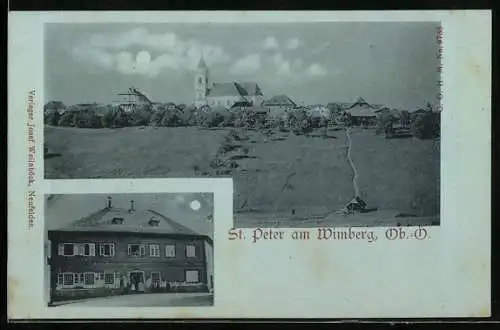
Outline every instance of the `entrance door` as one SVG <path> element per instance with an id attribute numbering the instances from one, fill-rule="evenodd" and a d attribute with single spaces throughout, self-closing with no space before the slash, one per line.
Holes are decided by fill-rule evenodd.
<path id="1" fill-rule="evenodd" d="M 129 274 L 131 289 L 132 292 L 144 292 L 144 286 L 145 288 L 144 281 L 145 283 L 144 277 L 145 277 L 143 271 L 133 271 L 129 273 Z"/>

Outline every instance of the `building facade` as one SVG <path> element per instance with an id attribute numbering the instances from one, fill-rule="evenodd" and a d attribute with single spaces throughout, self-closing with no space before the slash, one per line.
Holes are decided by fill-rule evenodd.
<path id="1" fill-rule="evenodd" d="M 196 107 L 211 106 L 209 107 L 221 106 L 227 108 L 232 108 L 235 103 L 249 103 L 253 106 L 259 106 L 264 100 L 263 93 L 258 84 L 254 82 L 230 82 L 214 83 L 210 84 L 209 79 L 209 70 L 203 58 L 201 58 L 196 71 L 194 85 L 195 99 L 194 103 Z"/>
<path id="2" fill-rule="evenodd" d="M 178 223 L 152 210 L 135 210 L 131 201 L 132 207 L 128 210 L 113 208 L 111 204 L 88 217 L 75 222 L 72 226 L 48 232 L 49 247 L 50 301 L 80 297 L 89 297 L 138 292 L 207 292 L 213 290 L 213 262 L 212 241 L 210 237 L 201 235 Z"/>
<path id="3" fill-rule="evenodd" d="M 143 93 L 133 87 L 128 89 L 128 91 L 124 93 L 119 93 L 117 99 L 114 103 L 121 109 L 126 112 L 131 112 L 140 107 L 153 107 L 153 102 Z"/>

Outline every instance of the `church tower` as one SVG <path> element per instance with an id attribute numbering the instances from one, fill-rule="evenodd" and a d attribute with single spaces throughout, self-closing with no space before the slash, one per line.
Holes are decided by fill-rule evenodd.
<path id="1" fill-rule="evenodd" d="M 196 71 L 194 84 L 195 94 L 195 106 L 199 107 L 207 104 L 208 84 L 208 77 L 209 71 L 207 66 L 202 56 L 197 67 Z"/>

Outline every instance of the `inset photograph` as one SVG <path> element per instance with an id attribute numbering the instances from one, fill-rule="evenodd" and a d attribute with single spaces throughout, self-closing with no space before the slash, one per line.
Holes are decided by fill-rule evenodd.
<path id="1" fill-rule="evenodd" d="M 45 243 L 46 265 L 46 282 L 48 306 L 69 305 L 79 307 L 120 307 L 212 306 L 214 291 L 213 244 L 213 193 L 166 193 L 162 194 L 70 194 L 45 196 L 45 213 L 46 235 Z"/>

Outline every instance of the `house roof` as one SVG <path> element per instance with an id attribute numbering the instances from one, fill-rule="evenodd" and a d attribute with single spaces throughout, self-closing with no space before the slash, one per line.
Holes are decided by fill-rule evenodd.
<path id="1" fill-rule="evenodd" d="M 111 232 L 151 233 L 162 234 L 170 234 L 190 236 L 204 236 L 177 222 L 151 209 L 129 211 L 128 209 L 111 207 L 106 207 L 76 221 L 68 226 L 58 229 L 58 231 L 71 231 L 75 232 L 88 231 Z M 150 225 L 151 220 L 157 221 L 159 225 L 155 226 Z M 118 223 L 113 223 L 116 218 L 124 220 Z"/>
<path id="2" fill-rule="evenodd" d="M 252 105 L 251 102 L 249 102 L 245 100 L 246 101 L 239 101 L 234 103 L 231 107 L 231 108 L 242 107 L 248 107 Z"/>
<path id="3" fill-rule="evenodd" d="M 288 97 L 289 96 L 283 95 L 277 95 L 266 101 L 264 103 L 265 106 L 288 106 L 295 107 L 296 105 L 297 104 Z"/>
<path id="4" fill-rule="evenodd" d="M 215 83 L 209 91 L 208 94 L 209 97 L 232 96 L 248 96 L 248 94 L 246 90 L 239 84 L 235 82 L 231 82 L 229 83 Z"/>
<path id="5" fill-rule="evenodd" d="M 371 107 L 360 106 L 356 106 L 348 109 L 347 111 L 351 116 L 356 117 L 376 117 L 376 115 Z"/>
<path id="6" fill-rule="evenodd" d="M 263 94 L 260 88 L 257 83 L 253 82 L 243 82 L 241 83 L 237 83 L 241 86 L 247 91 L 247 95 L 252 96 L 262 96 Z"/>

